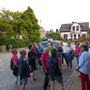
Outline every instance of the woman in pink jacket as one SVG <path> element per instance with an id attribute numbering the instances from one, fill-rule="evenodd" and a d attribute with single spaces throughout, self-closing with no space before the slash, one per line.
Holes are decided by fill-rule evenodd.
<path id="1" fill-rule="evenodd" d="M 75 54 L 77 58 L 77 64 L 79 64 L 79 60 L 78 62 L 80 55 L 81 57 L 81 53 L 82 53 L 79 46 L 80 44 L 80 42 L 78 40 L 76 43 L 75 50 Z"/>
<path id="2" fill-rule="evenodd" d="M 40 60 L 42 64 L 43 69 L 45 74 L 45 78 L 43 88 L 43 90 L 47 90 L 48 85 L 49 81 L 48 76 L 48 70 L 49 66 L 48 61 L 49 55 L 49 51 L 46 47 L 46 49 L 44 49 L 44 51 L 41 56 Z"/>
<path id="3" fill-rule="evenodd" d="M 16 80 L 15 84 L 17 84 L 17 80 L 18 72 L 19 62 L 19 58 L 17 56 L 17 50 L 15 49 L 11 52 L 13 53 L 12 58 L 12 62 L 14 63 L 13 74 L 16 78 Z"/>

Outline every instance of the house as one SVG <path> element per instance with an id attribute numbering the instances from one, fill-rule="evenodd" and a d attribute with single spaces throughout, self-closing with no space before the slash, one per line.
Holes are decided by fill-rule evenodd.
<path id="1" fill-rule="evenodd" d="M 53 29 L 50 29 L 50 33 L 54 32 Z"/>
<path id="2" fill-rule="evenodd" d="M 39 31 L 40 29 L 40 38 L 42 39 L 46 37 L 46 33 L 43 27 L 40 27 Z"/>
<path id="3" fill-rule="evenodd" d="M 89 33 L 87 34 L 90 34 L 90 30 L 89 28 Z"/>
<path id="4" fill-rule="evenodd" d="M 81 37 L 87 38 L 88 37 L 89 23 L 90 22 L 77 23 L 78 22 L 73 22 L 70 24 L 62 24 L 59 30 L 60 32 L 60 36 L 65 39 L 71 39 L 75 40 L 80 38 Z"/>

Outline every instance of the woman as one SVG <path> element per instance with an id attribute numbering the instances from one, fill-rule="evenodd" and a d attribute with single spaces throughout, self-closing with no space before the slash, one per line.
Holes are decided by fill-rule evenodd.
<path id="1" fill-rule="evenodd" d="M 82 54 L 79 59 L 79 68 L 81 79 L 82 90 L 86 90 L 90 90 L 90 83 L 88 73 L 89 75 L 90 67 L 90 55 L 88 51 L 88 46 L 86 45 L 81 45 L 81 48 Z M 86 88 L 87 86 L 87 89 Z"/>
<path id="2" fill-rule="evenodd" d="M 43 53 L 43 48 L 38 42 L 37 46 L 38 45 L 39 54 L 39 58 L 38 67 L 42 66 L 41 65 L 40 59 L 41 55 L 42 51 Z"/>
<path id="3" fill-rule="evenodd" d="M 28 63 L 26 60 L 25 55 L 26 57 L 26 50 L 21 50 L 20 53 L 21 57 L 20 55 L 19 62 L 19 66 L 18 79 L 18 83 L 21 87 L 21 90 L 25 90 L 25 85 L 26 87 L 28 79 L 30 76 L 30 71 Z"/>
<path id="4" fill-rule="evenodd" d="M 39 55 L 39 59 L 41 56 L 42 51 L 43 53 L 43 48 L 38 42 L 37 47 L 38 45 Z"/>
<path id="5" fill-rule="evenodd" d="M 72 42 L 68 41 L 68 45 L 66 47 L 66 58 L 68 66 L 67 69 L 71 71 L 72 71 L 72 60 L 73 58 L 74 50 L 71 45 L 71 43 Z"/>
<path id="6" fill-rule="evenodd" d="M 81 54 L 81 51 L 79 45 L 80 45 L 79 41 L 76 42 L 75 51 L 75 55 L 77 58 L 77 64 L 79 64 L 79 61 L 78 61 Z"/>
<path id="7" fill-rule="evenodd" d="M 65 59 L 67 65 L 66 56 L 65 57 L 66 50 L 64 44 L 63 46 L 63 41 L 61 41 L 60 44 L 62 48 L 62 65 L 64 63 L 63 59 Z"/>
<path id="8" fill-rule="evenodd" d="M 32 49 L 31 53 L 32 51 L 33 63 L 34 61 L 33 66 L 33 70 L 34 70 L 38 69 L 36 67 L 36 63 L 37 55 L 35 49 L 36 51 L 35 45 L 32 45 Z"/>
<path id="9" fill-rule="evenodd" d="M 31 66 L 32 70 L 32 72 L 35 66 L 35 61 L 33 57 L 32 49 L 32 45 L 29 45 L 28 48 L 29 49 L 28 54 L 28 58 L 29 66 Z"/>
<path id="10" fill-rule="evenodd" d="M 51 56 L 51 52 L 52 46 L 50 46 L 52 45 L 48 46 L 49 54 L 49 56 Z"/>
<path id="11" fill-rule="evenodd" d="M 56 47 L 58 51 L 58 55 L 61 59 L 62 52 L 62 48 L 59 44 L 58 42 L 56 46 Z"/>
<path id="12" fill-rule="evenodd" d="M 49 78 L 51 81 L 51 90 L 54 90 L 55 82 L 56 79 L 60 85 L 60 89 L 57 90 L 63 90 L 63 82 L 61 70 L 61 61 L 59 57 L 58 59 L 58 55 L 56 47 L 55 49 L 54 47 L 51 51 L 51 57 L 49 59 L 49 68 L 48 75 L 49 73 Z"/>
<path id="13" fill-rule="evenodd" d="M 34 53 L 35 51 L 36 59 L 40 58 L 39 57 L 39 51 L 37 47 L 36 43 L 33 43 Z"/>
<path id="14" fill-rule="evenodd" d="M 33 43 L 33 51 L 35 59 L 35 69 L 39 68 L 38 67 L 39 57 L 39 51 L 37 47 L 36 43 Z"/>
<path id="15" fill-rule="evenodd" d="M 49 51 L 47 47 L 45 50 L 44 48 L 44 53 L 42 53 L 40 60 L 42 64 L 43 69 L 45 74 L 45 78 L 43 88 L 43 90 L 47 90 L 48 85 L 49 81 L 48 76 L 48 66 L 49 68 L 48 63 L 49 53 L 48 55 Z"/>
<path id="16" fill-rule="evenodd" d="M 31 68 L 31 73 L 29 74 L 32 74 L 32 79 L 35 80 L 37 79 L 34 77 L 34 70 L 36 70 L 35 61 L 35 54 L 33 50 L 34 49 L 33 45 L 29 45 L 28 48 L 29 49 L 28 54 L 28 59 L 29 65 Z"/>
<path id="17" fill-rule="evenodd" d="M 15 49 L 11 52 L 13 53 L 12 58 L 12 62 L 14 63 L 13 70 L 13 75 L 15 75 L 16 79 L 15 85 L 16 83 L 17 85 L 17 80 L 18 72 L 19 60 L 17 56 L 17 50 Z"/>
<path id="18" fill-rule="evenodd" d="M 90 54 L 90 48 L 89 41 L 85 41 L 84 44 L 87 45 L 89 50 L 88 50 Z"/>

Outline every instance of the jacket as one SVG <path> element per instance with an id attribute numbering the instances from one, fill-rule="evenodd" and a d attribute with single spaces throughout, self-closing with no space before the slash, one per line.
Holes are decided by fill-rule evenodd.
<path id="1" fill-rule="evenodd" d="M 19 58 L 19 69 L 18 74 L 20 77 L 20 79 L 23 79 L 23 77 L 28 77 L 26 78 L 30 77 L 30 71 L 28 62 L 25 60 L 24 59 L 22 56 Z"/>

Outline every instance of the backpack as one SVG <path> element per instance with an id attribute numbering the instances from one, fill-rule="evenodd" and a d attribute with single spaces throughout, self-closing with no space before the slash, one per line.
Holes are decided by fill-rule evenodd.
<path id="1" fill-rule="evenodd" d="M 55 58 L 51 57 L 49 59 L 49 75 L 54 76 L 55 76 L 55 69 L 57 68 L 58 64 L 58 58 L 56 56 Z"/>
<path id="2" fill-rule="evenodd" d="M 11 58 L 10 65 L 10 69 L 13 70 L 14 70 L 14 64 Z"/>

